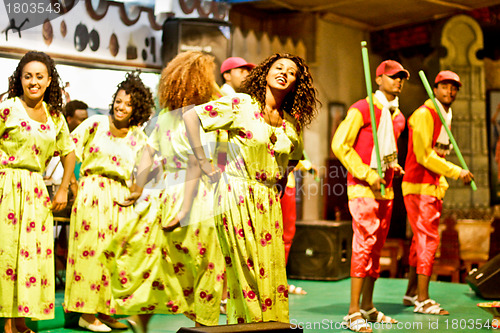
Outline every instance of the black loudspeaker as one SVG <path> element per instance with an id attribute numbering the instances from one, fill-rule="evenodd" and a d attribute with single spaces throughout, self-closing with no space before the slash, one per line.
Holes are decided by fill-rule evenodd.
<path id="1" fill-rule="evenodd" d="M 229 325 L 210 326 L 200 327 L 182 327 L 176 332 L 180 333 L 197 332 L 216 332 L 220 333 L 237 332 L 301 332 L 304 330 L 297 325 L 293 325 L 288 323 L 274 322 L 261 322 L 257 323 L 252 323 Z"/>
<path id="2" fill-rule="evenodd" d="M 162 44 L 162 61 L 164 66 L 180 52 L 189 51 L 201 51 L 210 54 L 215 57 L 216 66 L 215 71 L 217 73 L 216 78 L 221 82 L 220 67 L 222 63 L 231 53 L 231 35 L 232 37 L 231 25 L 229 22 L 217 20 L 196 18 L 197 19 L 182 19 L 172 18 L 166 20 L 163 25 Z"/>
<path id="3" fill-rule="evenodd" d="M 294 279 L 319 280 L 339 280 L 350 276 L 350 266 L 352 247 L 352 221 L 322 221 L 296 221 L 296 233 L 290 251 L 287 269 L 288 277 Z"/>
<path id="4" fill-rule="evenodd" d="M 476 293 L 480 297 L 487 299 L 500 299 L 500 255 L 497 255 L 492 259 L 482 266 L 468 275 L 466 278 L 466 280 L 469 285 Z"/>

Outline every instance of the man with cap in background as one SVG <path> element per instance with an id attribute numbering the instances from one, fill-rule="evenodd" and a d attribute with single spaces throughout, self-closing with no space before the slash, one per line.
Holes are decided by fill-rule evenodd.
<path id="1" fill-rule="evenodd" d="M 449 138 L 432 101 L 429 99 L 408 118 L 409 133 L 408 150 L 405 166 L 406 172 L 403 178 L 402 188 L 404 200 L 413 234 L 409 257 L 409 278 L 407 290 L 402 302 L 408 306 L 414 305 L 414 312 L 426 314 L 445 315 L 450 314 L 433 300 L 429 298 L 429 283 L 432 272 L 434 257 L 440 241 L 438 229 L 442 208 L 442 202 L 445 192 L 448 187 L 445 177 L 456 179 L 460 178 L 465 184 L 470 183 L 473 177 L 471 172 L 445 160 L 445 156 L 450 153 L 452 147 Z M 458 75 L 450 70 L 437 73 L 433 90 L 440 111 L 446 121 L 446 126 L 451 127 L 452 113 L 451 106 L 462 84 Z"/>
<path id="2" fill-rule="evenodd" d="M 224 82 L 220 89 L 220 93 L 224 96 L 229 96 L 234 94 L 240 92 L 241 84 L 246 78 L 251 70 L 255 67 L 255 64 L 249 63 L 244 59 L 240 57 L 230 57 L 223 61 L 220 69 L 223 81 Z M 219 130 L 217 132 L 217 143 L 215 155 L 217 156 L 217 163 L 219 168 L 223 171 L 225 170 L 225 166 L 227 162 L 227 132 Z M 223 292 L 220 309 L 222 314 L 226 314 L 227 296 L 227 282 L 225 279 L 224 283 Z"/>
<path id="3" fill-rule="evenodd" d="M 255 65 L 246 61 L 246 60 L 240 57 L 228 57 L 222 64 L 220 69 L 222 77 L 224 83 L 220 89 L 221 96 L 229 96 L 234 94 L 240 92 L 241 84 L 246 78 L 251 70 L 255 67 Z M 227 159 L 226 155 L 227 147 L 227 132 L 218 130 L 217 133 L 217 145 L 216 149 L 217 163 L 219 168 L 224 172 Z"/>
<path id="4" fill-rule="evenodd" d="M 229 57 L 222 63 L 221 68 L 221 72 L 224 84 L 221 88 L 221 93 L 225 96 L 231 95 L 240 91 L 241 84 L 248 75 L 251 69 L 255 68 L 255 64 L 249 63 L 244 59 L 240 57 Z"/>
<path id="5" fill-rule="evenodd" d="M 333 152 L 348 170 L 348 187 L 349 209 L 352 215 L 353 235 L 351 267 L 351 291 L 349 311 L 343 323 L 349 329 L 358 332 L 371 332 L 371 328 L 366 322 L 393 323 L 397 321 L 377 310 L 373 303 L 374 284 L 380 273 L 380 253 L 388 233 L 392 211 L 394 194 L 392 187 L 392 177 L 401 175 L 403 171 L 397 162 L 397 140 L 405 125 L 405 119 L 399 109 L 398 97 L 401 92 L 405 80 L 409 78 L 409 72 L 399 63 L 393 60 L 385 60 L 376 68 L 376 82 L 379 88 L 373 95 L 373 101 L 382 170 L 384 174 L 382 179 L 377 172 L 377 164 L 370 115 L 368 98 L 357 101 L 349 109 L 345 118 L 338 127 L 331 144 Z M 385 195 L 380 194 L 381 183 L 385 185 Z"/>

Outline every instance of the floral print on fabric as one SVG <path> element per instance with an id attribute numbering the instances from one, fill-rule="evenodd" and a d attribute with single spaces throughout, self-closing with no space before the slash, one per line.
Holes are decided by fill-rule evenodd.
<path id="1" fill-rule="evenodd" d="M 72 133 L 77 158 L 82 162 L 78 193 L 72 209 L 66 276 L 65 305 L 66 310 L 85 313 L 102 313 L 110 315 L 116 313 L 115 303 L 111 291 L 111 277 L 107 268 L 100 260 L 103 251 L 108 248 L 115 234 L 126 225 L 133 213 L 133 207 L 121 207 L 116 203 L 123 201 L 130 193 L 127 183 L 147 141 L 147 137 L 139 127 L 131 127 L 125 137 L 114 137 L 110 131 L 109 116 L 97 115 L 89 118 L 80 124 Z"/>
<path id="2" fill-rule="evenodd" d="M 196 107 L 196 111 L 205 130 L 210 131 L 221 129 L 228 130 L 228 161 L 224 174 L 216 188 L 215 197 L 215 212 L 218 235 L 225 261 L 228 278 L 228 324 L 249 322 L 270 321 L 288 321 L 288 299 L 285 263 L 281 209 L 277 192 L 274 186 L 278 180 L 284 176 L 289 160 L 300 160 L 302 152 L 302 140 L 293 117 L 286 113 L 283 123 L 276 127 L 271 126 L 264 121 L 258 101 L 245 94 L 238 94 Z"/>
<path id="3" fill-rule="evenodd" d="M 0 226 L 2 231 L 0 237 L 0 286 L 2 301 L 0 305 L 0 317 L 28 317 L 38 319 L 50 319 L 54 317 L 55 288 L 53 242 L 53 217 L 51 211 L 51 202 L 41 174 L 53 155 L 66 155 L 74 149 L 64 117 L 60 114 L 50 113 L 44 103 L 47 119 L 45 123 L 37 122 L 29 117 L 18 97 L 7 100 L 0 104 Z"/>

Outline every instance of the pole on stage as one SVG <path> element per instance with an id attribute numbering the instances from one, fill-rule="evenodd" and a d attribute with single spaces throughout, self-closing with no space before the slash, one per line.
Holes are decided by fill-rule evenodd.
<path id="1" fill-rule="evenodd" d="M 367 94 L 369 102 L 370 117 L 371 121 L 372 132 L 374 144 L 374 148 L 376 153 L 377 165 L 377 172 L 380 178 L 384 178 L 382 173 L 381 162 L 378 140 L 376 124 L 374 109 L 372 91 L 372 87 L 370 70 L 368 54 L 367 45 L 366 41 L 362 41 L 361 44 L 363 63 L 366 84 Z M 385 196 L 385 188 L 384 184 L 380 184 L 381 190 L 381 194 Z"/>
<path id="2" fill-rule="evenodd" d="M 469 170 L 464 159 L 454 138 L 451 132 L 447 125 L 445 120 L 435 99 L 433 92 L 423 70 L 419 70 L 419 75 L 423 83 L 429 97 L 433 103 L 434 106 L 443 126 L 448 134 L 450 141 L 453 146 L 455 152 L 463 169 L 468 171 Z M 470 184 L 471 187 L 474 191 L 478 189 L 473 179 Z"/>

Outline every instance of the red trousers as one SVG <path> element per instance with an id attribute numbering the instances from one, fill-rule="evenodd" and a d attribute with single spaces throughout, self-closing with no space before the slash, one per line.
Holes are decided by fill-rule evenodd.
<path id="1" fill-rule="evenodd" d="M 286 187 L 285 192 L 281 200 L 281 204 L 283 219 L 283 237 L 285 248 L 285 253 L 286 263 L 287 263 L 290 250 L 296 230 L 296 198 L 295 200 L 296 188 L 294 187 Z"/>
<path id="2" fill-rule="evenodd" d="M 349 209 L 352 215 L 353 235 L 351 265 L 351 277 L 356 277 L 363 278 L 367 276 L 378 278 L 380 273 L 380 255 L 388 233 L 392 211 L 393 204 L 393 200 L 378 200 L 370 198 L 357 198 L 349 200 Z"/>
<path id="3" fill-rule="evenodd" d="M 413 234 L 409 257 L 409 265 L 416 268 L 417 274 L 431 276 L 435 256 L 440 240 L 438 228 L 442 209 L 442 200 L 432 196 L 416 194 L 410 194 L 403 197 L 407 213 L 408 219 L 412 228 Z"/>

